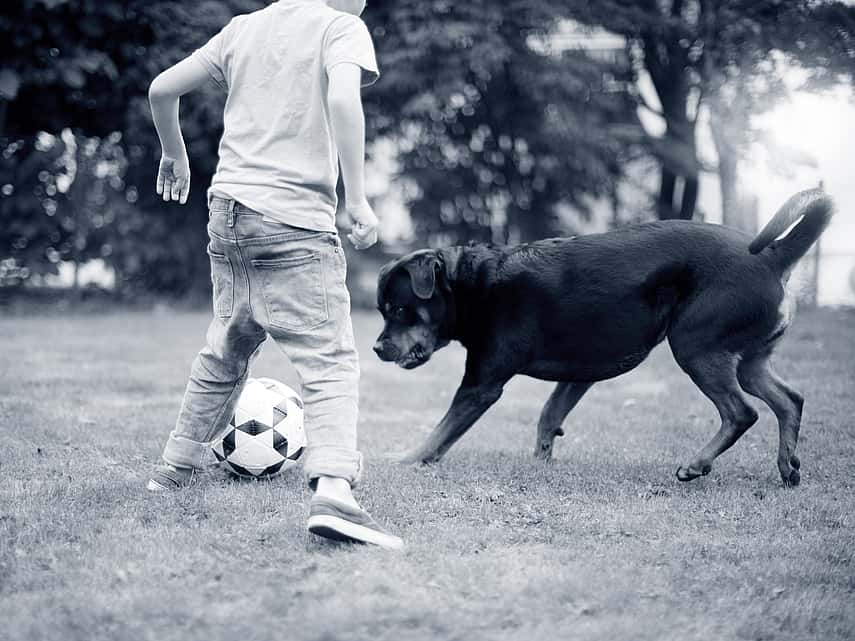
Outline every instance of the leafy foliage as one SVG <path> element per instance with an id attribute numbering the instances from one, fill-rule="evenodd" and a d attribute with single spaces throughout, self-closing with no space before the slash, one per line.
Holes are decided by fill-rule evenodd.
<path id="1" fill-rule="evenodd" d="M 639 128 L 631 101 L 615 79 L 627 75 L 622 60 L 597 61 L 578 52 L 558 53 L 549 50 L 549 36 L 556 23 L 554 13 L 536 2 L 495 3 L 484 1 L 463 3 L 403 1 L 386 4 L 380 12 L 371 12 L 380 60 L 386 78 L 368 96 L 376 130 L 400 140 L 403 174 L 417 183 L 420 195 L 410 204 L 418 236 L 440 245 L 475 238 L 500 242 L 541 237 L 557 231 L 553 208 L 561 201 L 585 208 L 585 196 L 612 195 L 621 176 L 621 156 L 624 150 L 609 130 L 617 123 Z"/>
<path id="2" fill-rule="evenodd" d="M 199 95 L 186 98 L 181 117 L 195 174 L 193 204 L 180 211 L 159 201 L 153 191 L 159 146 L 151 121 L 146 96 L 149 83 L 158 72 L 182 58 L 214 34 L 235 12 L 256 9 L 262 3 L 204 1 L 193 6 L 173 1 L 88 2 L 83 0 L 26 0 L 5 5 L 0 16 L 2 63 L 0 67 L 0 133 L 5 149 L 0 170 L 0 185 L 11 185 L 14 191 L 0 199 L 0 256 L 28 269 L 11 269 L 17 277 L 54 271 L 58 260 L 84 260 L 94 254 L 104 258 L 118 272 L 120 288 L 130 294 L 139 291 L 179 293 L 208 286 L 207 265 L 197 257 L 205 240 L 205 187 L 213 173 L 222 123 L 222 98 L 213 85 Z M 109 196 L 110 225 L 95 226 L 105 214 L 83 195 L 105 180 L 93 180 L 90 165 L 80 162 L 73 181 L 59 179 L 71 171 L 60 144 L 48 150 L 37 147 L 39 132 L 61 133 L 63 140 L 75 141 L 81 149 L 93 144 L 99 147 L 119 131 L 125 161 L 114 165 Z M 43 183 L 59 180 L 47 193 Z M 68 211 L 55 216 L 57 208 Z"/>
<path id="3" fill-rule="evenodd" d="M 780 52 L 808 68 L 816 82 L 851 82 L 855 64 L 855 9 L 840 2 L 817 2 L 813 0 L 614 0 L 582 4 L 572 1 L 560 3 L 561 9 L 582 23 L 598 25 L 627 37 L 637 71 L 646 70 L 653 83 L 667 127 L 664 140 L 652 148 L 662 165 L 659 205 L 659 216 L 690 218 L 694 214 L 699 166 L 695 141 L 695 130 L 701 104 L 709 107 L 719 159 L 725 210 L 729 210 L 736 191 L 737 164 L 751 135 L 751 116 L 769 107 L 784 93 L 778 66 Z M 679 206 L 674 202 L 676 181 L 681 176 L 685 184 Z"/>

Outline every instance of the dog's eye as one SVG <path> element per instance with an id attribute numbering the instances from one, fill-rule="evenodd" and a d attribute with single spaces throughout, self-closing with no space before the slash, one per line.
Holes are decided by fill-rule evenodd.
<path id="1" fill-rule="evenodd" d="M 398 306 L 393 306 L 391 310 L 392 315 L 399 317 L 403 317 L 406 313 L 406 309 L 404 306 L 396 305 Z"/>

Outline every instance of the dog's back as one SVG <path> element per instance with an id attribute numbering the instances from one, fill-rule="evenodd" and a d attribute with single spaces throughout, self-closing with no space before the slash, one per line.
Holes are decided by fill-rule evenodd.
<path id="1" fill-rule="evenodd" d="M 753 341 L 778 339 L 791 315 L 785 306 L 785 282 L 792 268 L 816 240 L 832 217 L 832 200 L 820 190 L 811 190 L 792 196 L 754 240 L 743 232 L 722 226 L 690 221 L 660 221 L 633 225 L 618 230 L 574 238 L 542 240 L 506 249 L 496 249 L 493 289 L 498 303 L 487 307 L 501 321 L 519 322 L 519 314 L 501 313 L 510 304 L 538 309 L 541 321 L 529 330 L 565 341 L 575 354 L 595 351 L 603 357 L 613 350 L 600 351 L 607 345 L 576 344 L 572 337 L 587 334 L 586 327 L 613 328 L 606 340 L 617 352 L 634 344 L 633 354 L 649 350 L 666 336 L 689 325 L 704 325 L 736 353 Z M 800 217 L 801 221 L 784 239 L 774 239 Z"/>

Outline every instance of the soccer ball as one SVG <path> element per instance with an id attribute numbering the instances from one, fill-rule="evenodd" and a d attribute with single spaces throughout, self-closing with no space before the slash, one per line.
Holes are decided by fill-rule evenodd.
<path id="1" fill-rule="evenodd" d="M 303 421 L 303 404 L 298 394 L 285 384 L 268 378 L 248 379 L 236 407 L 235 412 L 226 429 L 211 445 L 214 455 L 225 469 L 242 477 L 253 478 L 270 478 L 295 465 L 307 444 Z"/>

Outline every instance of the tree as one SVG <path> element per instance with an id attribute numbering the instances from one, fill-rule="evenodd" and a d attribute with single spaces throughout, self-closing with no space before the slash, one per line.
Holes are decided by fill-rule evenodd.
<path id="1" fill-rule="evenodd" d="M 590 196 L 614 199 L 628 159 L 650 153 L 660 163 L 659 216 L 692 217 L 695 207 L 699 169 L 694 133 L 700 106 L 709 108 L 716 138 L 724 201 L 737 199 L 736 177 L 745 142 L 752 139 L 750 118 L 782 90 L 771 80 L 779 51 L 811 69 L 811 86 L 826 86 L 852 77 L 855 10 L 839 2 L 759 0 L 511 0 L 507 1 L 393 0 L 371 3 L 364 17 L 374 34 L 383 77 L 364 94 L 371 138 L 385 136 L 399 145 L 402 177 L 417 186 L 411 208 L 420 239 L 444 244 L 472 238 L 509 242 L 558 232 L 557 205 L 568 202 L 584 212 Z M 83 260 L 99 255 L 116 269 L 122 290 L 183 293 L 208 287 L 208 269 L 204 254 L 205 187 L 214 171 L 221 126 L 222 94 L 212 86 L 182 101 L 182 122 L 195 177 L 190 204 L 183 208 L 161 203 L 152 190 L 159 149 L 145 97 L 150 80 L 160 71 L 200 45 L 237 13 L 258 9 L 265 0 L 211 0 L 190 4 L 174 0 L 19 0 L 0 7 L 0 280 L 18 279 L 55 269 L 56 260 Z M 626 39 L 627 47 L 606 58 L 549 49 L 557 25 L 567 19 L 612 30 Z M 633 79 L 646 70 L 652 79 L 667 126 L 664 140 L 645 139 L 636 116 L 636 107 L 650 108 L 633 89 Z"/>
<path id="2" fill-rule="evenodd" d="M 800 2 L 751 2 L 744 0 L 719 3 L 703 0 L 705 49 L 703 79 L 712 132 L 717 154 L 724 224 L 754 232 L 756 225 L 751 196 L 740 183 L 740 165 L 752 142 L 764 142 L 753 129 L 752 118 L 787 99 L 788 89 L 783 79 L 788 65 L 799 65 L 809 73 L 809 84 L 816 88 L 851 82 L 855 71 L 855 9 L 838 2 L 824 3 Z"/>
<path id="3" fill-rule="evenodd" d="M 0 172 L 0 186 L 4 185 L 0 202 L 0 256 L 26 262 L 26 275 L 54 270 L 57 258 L 69 258 L 67 232 L 59 221 L 76 229 L 72 248 L 84 244 L 80 233 L 113 233 L 105 259 L 117 270 L 122 289 L 179 293 L 207 285 L 207 266 L 200 248 L 204 244 L 205 186 L 213 173 L 221 124 L 222 97 L 211 87 L 204 95 L 188 97 L 181 113 L 194 170 L 193 203 L 180 211 L 157 200 L 152 186 L 160 148 L 148 112 L 146 93 L 151 79 L 165 67 L 183 57 L 219 30 L 236 11 L 253 10 L 264 3 L 238 0 L 201 2 L 190 7 L 175 1 L 143 1 L 24 0 L 5 4 L 0 12 L 0 146 L 4 151 Z M 89 173 L 95 166 L 81 161 L 66 192 L 59 190 L 59 199 L 45 193 L 45 181 L 36 178 L 53 175 L 54 154 L 62 154 L 62 144 L 46 149 L 36 144 L 43 132 L 57 136 L 65 129 L 84 146 L 96 137 L 103 142 L 119 131 L 125 160 L 109 180 L 121 182 L 121 199 L 110 193 L 109 204 L 116 223 L 103 228 L 95 224 L 104 217 L 97 204 L 101 197 L 86 195 L 104 181 Z M 64 212 L 54 216 L 59 205 Z"/>
<path id="4" fill-rule="evenodd" d="M 718 152 L 722 194 L 726 212 L 738 211 L 737 167 L 751 137 L 751 117 L 774 102 L 769 98 L 780 97 L 783 89 L 776 66 L 776 52 L 783 52 L 814 71 L 814 78 L 826 83 L 840 81 L 842 75 L 851 74 L 854 54 L 852 43 L 855 38 L 855 9 L 840 2 L 818 2 L 811 0 L 610 0 L 581 4 L 572 0 L 555 5 L 559 13 L 587 24 L 598 25 L 626 37 L 637 70 L 649 72 L 667 125 L 663 141 L 651 141 L 653 153 L 660 159 L 659 217 L 692 218 L 697 198 L 699 164 L 695 142 L 697 121 L 701 105 L 709 107 L 714 138 Z M 678 177 L 683 179 L 683 187 L 679 207 L 674 201 Z M 657 110 L 641 101 L 643 108 Z"/>
<path id="5" fill-rule="evenodd" d="M 699 102 L 697 69 L 700 59 L 697 38 L 700 17 L 697 3 L 690 0 L 607 0 L 594 3 L 569 1 L 555 3 L 554 7 L 557 15 L 602 28 L 625 37 L 633 71 L 636 76 L 643 70 L 649 75 L 661 107 L 649 105 L 637 91 L 635 96 L 641 107 L 658 113 L 666 124 L 662 140 L 646 139 L 648 150 L 658 159 L 660 166 L 660 183 L 657 199 L 657 213 L 660 218 L 693 218 L 698 194 L 698 175 L 702 165 L 698 162 L 695 135 Z M 678 190 L 678 181 L 682 181 L 682 189 Z"/>
<path id="6" fill-rule="evenodd" d="M 383 75 L 376 88 L 365 93 L 374 132 L 400 140 L 403 174 L 415 181 L 420 193 L 410 205 L 418 236 L 438 245 L 473 238 L 501 242 L 529 239 L 557 233 L 554 205 L 564 201 L 585 209 L 587 196 L 612 196 L 621 174 L 623 147 L 611 134 L 611 125 L 622 124 L 641 129 L 626 91 L 615 90 L 627 68 L 615 61 L 597 61 L 576 51 L 558 55 L 549 50 L 549 34 L 556 16 L 544 3 L 515 1 L 499 5 L 483 0 L 463 3 L 404 0 L 373 7 L 367 18 L 373 28 Z"/>

